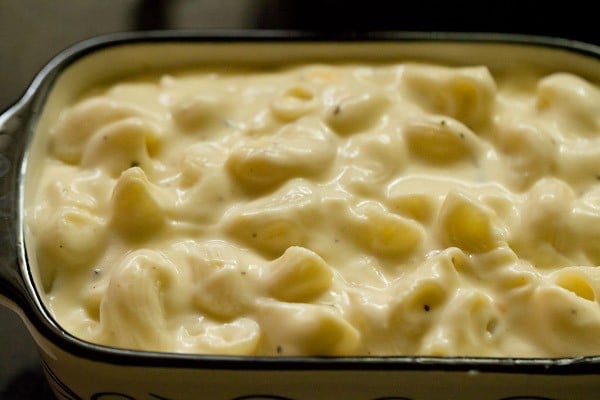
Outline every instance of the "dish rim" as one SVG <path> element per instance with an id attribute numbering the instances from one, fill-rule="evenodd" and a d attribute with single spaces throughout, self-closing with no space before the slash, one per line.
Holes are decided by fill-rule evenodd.
<path id="1" fill-rule="evenodd" d="M 89 54 L 111 47 L 134 44 L 177 43 L 271 43 L 292 42 L 323 43 L 346 42 L 423 42 L 525 45 L 560 49 L 600 59 L 600 47 L 587 43 L 562 38 L 520 34 L 461 32 L 427 32 L 381 31 L 328 33 L 309 31 L 271 30 L 217 30 L 205 31 L 183 30 L 120 32 L 97 36 L 79 42 L 60 52 L 41 69 L 23 95 L 14 105 L 0 114 L 0 124 L 14 113 L 27 113 L 25 149 L 19 158 L 17 179 L 18 191 L 13 207 L 16 212 L 15 218 L 17 259 L 19 276 L 15 276 L 9 284 L 0 278 L 0 293 L 8 293 L 7 297 L 16 304 L 30 324 L 48 341 L 61 350 L 85 359 L 120 365 L 165 368 L 236 370 L 394 370 L 460 372 L 472 371 L 517 374 L 600 374 L 600 356 L 553 358 L 392 356 L 346 356 L 342 357 L 300 356 L 235 356 L 173 353 L 124 349 L 87 342 L 68 333 L 55 322 L 42 302 L 28 261 L 24 229 L 24 185 L 27 155 L 33 136 L 37 108 L 44 104 L 53 84 L 67 67 Z"/>

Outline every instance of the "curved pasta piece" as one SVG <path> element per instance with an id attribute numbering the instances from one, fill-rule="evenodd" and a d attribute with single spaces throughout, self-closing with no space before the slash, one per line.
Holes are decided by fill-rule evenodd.
<path id="1" fill-rule="evenodd" d="M 228 126 L 225 121 L 229 107 L 226 101 L 220 97 L 208 94 L 197 94 L 179 101 L 171 107 L 170 112 L 173 121 L 180 130 L 187 133 L 196 132 L 214 132 L 216 128 Z"/>
<path id="2" fill-rule="evenodd" d="M 422 276 L 425 272 L 428 276 L 437 278 L 446 283 L 449 288 L 459 284 L 459 274 L 463 274 L 471 268 L 474 263 L 469 259 L 469 255 L 462 250 L 456 247 L 450 247 L 439 252 L 429 256 L 424 262 L 415 272 Z"/>
<path id="3" fill-rule="evenodd" d="M 224 171 L 217 169 L 205 171 L 201 180 L 193 186 L 181 192 L 174 212 L 172 217 L 177 220 L 201 226 L 217 221 L 221 217 L 230 204 L 232 189 L 231 185 Z"/>
<path id="4" fill-rule="evenodd" d="M 393 290 L 395 294 L 394 307 L 398 308 L 395 312 L 400 313 L 396 316 L 403 320 L 413 318 L 413 313 L 432 312 L 439 311 L 460 284 L 459 275 L 469 261 L 467 255 L 458 248 L 450 248 L 443 251 L 430 255 L 417 268 L 406 275 L 394 281 Z"/>
<path id="5" fill-rule="evenodd" d="M 108 202 L 106 193 L 110 193 L 112 181 L 97 171 L 78 172 L 75 167 L 61 163 L 52 166 L 52 178 L 41 182 L 43 198 L 28 217 L 28 225 L 35 236 L 34 246 L 36 256 L 46 267 L 38 269 L 44 290 L 50 291 L 56 274 L 76 275 L 75 271 L 88 269 L 104 251 L 107 244 L 108 230 L 106 218 Z"/>
<path id="6" fill-rule="evenodd" d="M 100 306 L 100 318 L 103 342 L 120 347 L 133 349 L 163 351 L 171 349 L 171 336 L 168 330 L 169 309 L 180 310 L 189 298 L 189 285 L 176 266 L 157 251 L 144 249 L 131 252 L 112 270 L 109 285 Z"/>
<path id="7" fill-rule="evenodd" d="M 248 267 L 252 265 L 259 265 L 265 261 L 253 252 L 235 245 L 229 241 L 221 240 L 210 240 L 203 242 L 193 239 L 189 239 L 176 242 L 171 245 L 172 251 L 169 253 L 177 265 L 188 265 L 193 274 L 192 280 L 199 282 L 204 279 L 217 270 L 224 267 L 236 267 L 240 273 L 244 272 L 245 278 L 251 278 L 253 269 Z"/>
<path id="8" fill-rule="evenodd" d="M 409 152 L 424 161 L 435 164 L 447 164 L 462 160 L 471 160 L 476 158 L 479 147 L 479 140 L 472 131 L 461 123 L 451 118 L 440 116 L 430 116 L 410 123 L 404 128 L 404 134 Z"/>
<path id="9" fill-rule="evenodd" d="M 521 217 L 521 223 L 519 227 L 513 230 L 513 234 L 510 240 L 510 245 L 519 257 L 529 260 L 535 265 L 544 267 L 559 266 L 572 263 L 569 257 L 576 256 L 581 245 L 572 240 L 573 231 L 569 227 L 575 196 L 574 191 L 564 182 L 555 178 L 544 178 L 536 182 L 527 193 L 526 199 L 522 204 Z"/>
<path id="10" fill-rule="evenodd" d="M 385 203 L 390 211 L 406 217 L 414 219 L 422 223 L 426 223 L 432 220 L 437 215 L 440 205 L 447 193 L 453 190 L 467 189 L 467 187 L 459 181 L 450 180 L 443 178 L 439 178 L 432 176 L 412 176 L 408 175 L 393 181 L 388 185 L 385 197 Z M 488 188 L 484 188 L 485 192 L 488 192 Z"/>
<path id="11" fill-rule="evenodd" d="M 382 92 L 378 92 L 367 89 L 360 88 L 353 92 L 340 95 L 334 104 L 325 111 L 324 120 L 332 130 L 341 135 L 348 135 L 368 130 L 378 123 L 384 116 L 390 101 L 386 94 Z"/>
<path id="12" fill-rule="evenodd" d="M 235 185 L 228 177 L 228 173 L 222 168 L 227 156 L 226 150 L 220 146 L 213 143 L 206 143 L 202 142 L 194 145 L 187 149 L 180 160 L 179 166 L 180 172 L 179 178 L 180 189 L 176 205 L 174 219 L 190 223 L 203 225 L 215 221 L 222 216 L 223 212 L 230 204 L 231 199 L 236 191 Z"/>
<path id="13" fill-rule="evenodd" d="M 267 108 L 256 113 L 246 124 L 241 126 L 244 132 L 248 137 L 258 137 L 272 135 L 279 131 L 287 121 L 283 121 L 275 117 L 270 109 Z"/>
<path id="14" fill-rule="evenodd" d="M 95 269 L 93 273 L 95 275 L 92 279 L 92 286 L 84 287 L 81 293 L 81 302 L 82 308 L 88 318 L 93 321 L 95 330 L 89 329 L 87 333 L 89 334 L 90 332 L 97 333 L 97 330 L 100 319 L 100 311 L 101 303 L 108 286 L 108 279 L 101 279 L 100 274 L 101 274 L 100 269 Z"/>
<path id="15" fill-rule="evenodd" d="M 242 184 L 252 190 L 259 190 L 275 186 L 294 177 L 309 176 L 315 176 L 325 172 L 336 157 L 336 146 L 329 134 L 315 119 L 304 120 L 300 123 L 287 125 L 273 135 L 258 138 L 244 143 L 232 151 L 226 163 L 227 170 Z"/>
<path id="16" fill-rule="evenodd" d="M 71 206 L 62 206 L 52 213 L 42 213 L 38 218 L 44 218 L 43 223 L 36 221 L 35 226 L 37 238 L 37 256 L 39 260 L 43 260 L 47 270 L 44 286 L 50 288 L 55 271 L 61 271 L 65 273 L 73 273 L 77 270 L 83 270 L 90 267 L 93 262 L 102 254 L 107 244 L 108 234 L 106 220 L 82 208 Z"/>
<path id="17" fill-rule="evenodd" d="M 505 328 L 502 314 L 491 297 L 476 289 L 460 289 L 448 304 L 435 327 L 425 336 L 417 354 L 443 357 L 452 356 L 501 356 L 498 343 L 502 337 L 502 332 Z"/>
<path id="18" fill-rule="evenodd" d="M 527 301 L 533 291 L 539 284 L 543 277 L 540 269 L 527 260 L 521 258 L 509 247 L 503 246 L 486 253 L 471 254 L 465 266 L 461 271 L 463 276 L 469 276 L 478 281 L 485 282 L 485 287 L 497 293 L 501 293 L 498 302 L 499 306 L 510 307 L 506 304 L 523 302 Z M 512 311 L 516 310 L 513 306 Z"/>
<path id="19" fill-rule="evenodd" d="M 528 294 L 538 285 L 541 278 L 539 270 L 529 263 L 522 260 L 511 265 L 507 265 L 497 274 L 497 279 L 494 283 L 498 285 L 502 291 L 508 294 L 512 291 L 516 296 L 520 296 L 524 294 Z"/>
<path id="20" fill-rule="evenodd" d="M 305 246 L 309 238 L 309 227 L 319 223 L 320 215 L 318 208 L 319 203 L 317 195 L 311 188 L 295 181 L 296 185 L 285 186 L 270 198 L 260 199 L 250 203 L 244 207 L 230 209 L 223 217 L 225 231 L 232 237 L 271 257 L 280 257 L 289 246 Z"/>
<path id="21" fill-rule="evenodd" d="M 486 252 L 496 248 L 503 242 L 504 230 L 497 219 L 495 213 L 489 208 L 460 192 L 456 191 L 451 191 L 446 197 L 440 209 L 438 229 L 442 245 L 449 246 L 455 246 L 468 252 L 477 253 Z"/>
<path id="22" fill-rule="evenodd" d="M 133 166 L 140 166 L 148 171 L 152 170 L 153 164 L 148 151 L 149 143 L 156 141 L 159 135 L 159 129 L 139 118 L 127 118 L 105 126 L 97 131 L 85 146 L 81 161 L 81 167 L 97 167 L 103 169 L 112 177 L 118 177 L 121 172 Z"/>
<path id="23" fill-rule="evenodd" d="M 396 176 L 406 164 L 408 159 L 406 152 L 406 146 L 401 136 L 397 134 L 379 133 L 375 135 L 366 133 L 352 136 L 340 150 L 338 158 L 345 164 L 338 181 L 352 192 L 357 192 L 363 195 L 376 194 L 383 182 Z"/>
<path id="24" fill-rule="evenodd" d="M 321 305 L 265 301 L 260 304 L 258 312 L 258 320 L 263 332 L 263 354 L 292 356 L 299 355 L 320 355 L 325 356 L 332 355 L 337 356 L 355 354 L 356 350 L 360 343 L 360 334 L 352 325 L 345 320 L 339 311 L 329 305 Z"/>
<path id="25" fill-rule="evenodd" d="M 44 188 L 44 203 L 51 208 L 58 208 L 64 206 L 71 206 L 91 212 L 91 213 L 100 215 L 106 199 L 106 190 L 110 190 L 112 183 L 110 179 L 98 171 L 82 171 L 71 165 L 61 164 L 52 166 L 51 171 L 52 178 Z"/>
<path id="26" fill-rule="evenodd" d="M 71 182 L 72 176 L 59 175 L 55 181 L 51 183 L 48 187 L 46 200 L 51 207 L 71 206 L 93 212 L 98 208 L 98 202 L 96 198 L 88 193 L 80 190 Z M 63 171 L 67 174 L 69 172 Z"/>
<path id="27" fill-rule="evenodd" d="M 127 118 L 141 116 L 145 113 L 140 109 L 130 104 L 103 97 L 93 97 L 79 103 L 72 108 L 61 114 L 60 119 L 50 133 L 51 152 L 59 159 L 67 163 L 74 164 L 79 163 L 85 145 L 92 135 L 102 127 Z"/>
<path id="28" fill-rule="evenodd" d="M 301 223 L 293 216 L 288 215 L 285 211 L 272 211 L 270 212 L 250 213 L 242 214 L 232 217 L 228 222 L 226 228 L 228 233 L 234 237 L 250 245 L 266 255 L 278 257 L 290 246 L 302 246 L 307 241 L 307 233 Z"/>
<path id="29" fill-rule="evenodd" d="M 599 177 L 598 171 L 600 170 L 600 140 L 597 138 L 578 141 L 572 141 L 566 145 L 561 146 L 560 154 L 558 155 L 556 175 L 566 181 L 570 182 L 576 187 L 580 187 L 585 190 L 598 183 Z"/>
<path id="30" fill-rule="evenodd" d="M 449 192 L 455 191 L 460 192 L 470 193 L 483 203 L 490 202 L 490 208 L 494 203 L 496 198 L 509 198 L 514 202 L 518 202 L 518 197 L 501 185 L 494 182 L 489 182 L 479 183 L 466 180 L 449 178 L 445 175 L 407 174 L 394 180 L 387 186 L 386 197 L 391 200 L 395 198 L 408 194 L 417 194 L 430 196 L 435 203 L 442 202 Z"/>
<path id="31" fill-rule="evenodd" d="M 333 278 L 333 272 L 331 268 L 319 255 L 308 249 L 302 247 L 292 246 L 287 249 L 282 256 L 272 261 L 268 267 L 265 278 L 265 286 L 268 293 L 279 300 L 290 302 L 307 302 L 322 294 L 331 287 Z"/>
<path id="32" fill-rule="evenodd" d="M 594 266 L 590 267 L 580 266 L 574 267 L 565 267 L 552 273 L 549 277 L 550 281 L 554 282 L 558 286 L 573 293 L 580 298 L 586 300 L 600 303 L 600 271 Z"/>
<path id="33" fill-rule="evenodd" d="M 436 209 L 436 200 L 433 196 L 423 193 L 408 193 L 406 194 L 397 194 L 387 199 L 388 209 L 405 217 L 413 219 L 423 224 L 429 223 L 432 219 Z"/>
<path id="34" fill-rule="evenodd" d="M 352 323 L 359 328 L 368 351 L 379 355 L 396 354 L 416 354 L 423 336 L 434 326 L 440 314 L 444 314 L 446 305 L 460 285 L 460 270 L 467 261 L 467 256 L 458 249 L 454 248 L 430 255 L 421 264 L 401 277 L 396 278 L 383 290 L 374 290 L 362 287 L 360 291 L 348 290 L 352 306 L 349 310 Z"/>
<path id="35" fill-rule="evenodd" d="M 193 304 L 204 311 L 207 315 L 219 317 L 224 320 L 234 318 L 240 311 L 251 311 L 253 306 L 253 298 L 256 294 L 254 289 L 260 286 L 265 263 L 264 259 L 252 251 L 234 245 L 230 242 L 222 240 L 209 240 L 205 242 L 199 242 L 193 238 L 173 243 L 168 252 L 174 263 L 190 271 L 190 283 L 193 289 L 192 298 Z M 230 304 L 226 304 L 223 311 L 218 310 L 220 298 L 225 301 L 230 298 Z"/>
<path id="36" fill-rule="evenodd" d="M 566 220 L 568 224 L 569 230 L 573 234 L 572 241 L 580 245 L 589 261 L 589 265 L 596 265 L 600 264 L 600 244 L 597 239 L 600 235 L 600 192 L 596 189 L 586 193 L 578 199 L 573 202 L 571 213 Z"/>
<path id="37" fill-rule="evenodd" d="M 600 262 L 600 243 L 598 243 L 598 238 L 600 234 L 600 212 L 596 209 L 585 208 L 576 206 L 565 221 L 568 225 L 568 232 L 571 233 L 571 241 L 575 242 L 571 248 L 565 250 L 573 252 L 581 248 L 586 256 L 590 265 L 598 265 Z"/>
<path id="38" fill-rule="evenodd" d="M 398 292 L 400 297 L 396 298 L 390 306 L 387 322 L 391 338 L 390 343 L 396 354 L 414 354 L 423 338 L 432 328 L 441 310 L 445 308 L 445 304 L 449 295 L 446 285 L 433 278 L 422 278 L 412 283 L 409 288 L 404 288 L 405 292 Z"/>
<path id="39" fill-rule="evenodd" d="M 508 177 L 508 182 L 519 191 L 527 188 L 540 178 L 555 171 L 557 165 L 558 153 L 558 147 L 553 138 L 550 134 L 533 125 L 523 124 L 508 126 L 499 123 L 497 135 L 493 138 L 499 149 L 506 157 L 507 164 L 511 167 Z"/>
<path id="40" fill-rule="evenodd" d="M 424 238 L 424 230 L 420 224 L 412 220 L 388 212 L 381 204 L 373 202 L 366 202 L 356 207 L 352 214 L 352 222 L 353 228 L 351 234 L 358 243 L 363 246 L 375 255 L 382 257 L 406 257 L 418 249 Z"/>
<path id="41" fill-rule="evenodd" d="M 240 274 L 239 269 L 231 265 L 226 265 L 216 268 L 201 279 L 198 279 L 195 285 L 193 297 L 194 305 L 204 313 L 220 320 L 230 320 L 234 318 L 240 317 L 252 309 L 253 305 L 254 294 L 244 275 Z"/>
<path id="42" fill-rule="evenodd" d="M 181 179 L 183 187 L 188 187 L 195 184 L 203 178 L 207 172 L 211 172 L 222 167 L 226 159 L 227 150 L 218 144 L 201 142 L 193 145 L 186 149 L 183 155 L 179 161 L 179 168 L 182 175 Z"/>
<path id="43" fill-rule="evenodd" d="M 143 170 L 137 166 L 124 171 L 119 178 L 114 188 L 112 196 L 112 208 L 111 223 L 123 238 L 135 241 L 144 240 L 160 231 L 167 221 L 167 212 L 172 202 L 167 194 L 149 182 Z"/>
<path id="44" fill-rule="evenodd" d="M 572 357 L 582 355 L 597 354 L 600 350 L 600 312 L 597 302 L 588 300 L 569 289 L 556 286 L 541 286 L 533 293 L 529 314 L 530 323 L 529 328 L 535 330 L 535 335 L 541 331 L 545 334 L 539 337 L 538 344 L 547 350 L 547 354 L 557 357 Z"/>
<path id="45" fill-rule="evenodd" d="M 409 294 L 405 299 L 406 301 L 407 313 L 411 314 L 415 312 L 420 312 L 422 311 L 429 312 L 442 306 L 444 303 L 448 295 L 444 287 L 438 282 L 432 279 L 429 280 L 425 279 L 423 280 L 419 280 L 416 284 L 412 286 Z"/>
<path id="46" fill-rule="evenodd" d="M 569 136 L 587 136 L 596 135 L 600 126 L 600 90 L 589 82 L 580 77 L 567 73 L 555 73 L 540 80 L 537 87 L 537 108 L 545 113 L 550 112 L 557 116 L 561 125 L 561 132 Z"/>
<path id="47" fill-rule="evenodd" d="M 356 288 L 349 286 L 347 290 L 348 305 L 346 310 L 347 320 L 360 332 L 362 352 L 374 356 L 381 355 L 385 356 L 393 351 L 400 355 L 401 350 L 406 350 L 406 347 L 399 346 L 395 343 L 400 335 L 392 329 L 389 323 L 390 298 L 389 291 L 367 286 Z M 405 351 L 401 354 L 407 354 L 411 351 Z"/>
<path id="48" fill-rule="evenodd" d="M 419 64 L 406 64 L 403 73 L 403 81 L 414 99 L 423 107 L 433 113 L 447 115 L 457 119 L 472 128 L 476 129 L 489 121 L 495 104 L 496 90 L 496 84 L 487 67 L 480 66 L 470 67 L 447 67 Z"/>
<path id="49" fill-rule="evenodd" d="M 252 355 L 256 353 L 260 342 L 261 330 L 257 322 L 250 318 L 243 317 L 224 323 L 216 323 L 204 320 L 200 322 L 199 326 L 185 327 L 179 335 L 184 344 L 182 351 L 188 353 L 228 355 Z"/>
<path id="50" fill-rule="evenodd" d="M 316 89 L 306 84 L 299 83 L 288 87 L 275 96 L 270 105 L 270 109 L 274 116 L 284 121 L 292 121 L 297 119 L 312 112 L 318 108 L 320 103 Z"/>

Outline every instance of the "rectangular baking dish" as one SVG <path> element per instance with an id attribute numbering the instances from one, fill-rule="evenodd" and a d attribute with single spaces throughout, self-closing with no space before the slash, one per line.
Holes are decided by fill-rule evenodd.
<path id="1" fill-rule="evenodd" d="M 246 31 L 217 33 L 179 32 L 122 33 L 90 39 L 63 51 L 44 67 L 20 100 L 0 116 L 0 233 L 3 243 L 0 249 L 0 300 L 24 320 L 39 349 L 46 375 L 56 396 L 62 399 L 175 399 L 255 400 L 345 399 L 349 400 L 468 399 L 490 400 L 527 399 L 590 399 L 600 392 L 600 356 L 553 359 L 445 357 L 251 357 L 191 355 L 134 351 L 99 346 L 79 340 L 62 329 L 48 312 L 37 289 L 37 271 L 28 259 L 26 230 L 23 222 L 24 206 L 31 188 L 25 177 L 35 173 L 27 162 L 40 155 L 46 143 L 43 137 L 36 137 L 35 132 L 51 124 L 58 111 L 90 86 L 127 74 L 178 67 L 216 64 L 271 65 L 307 62 L 362 61 L 366 62 L 412 60 L 465 64 L 508 65 L 521 62 L 573 72 L 594 81 L 600 81 L 600 48 L 586 44 L 551 38 L 508 35 L 387 32 L 364 34 L 326 35 L 304 32 L 272 32 Z"/>

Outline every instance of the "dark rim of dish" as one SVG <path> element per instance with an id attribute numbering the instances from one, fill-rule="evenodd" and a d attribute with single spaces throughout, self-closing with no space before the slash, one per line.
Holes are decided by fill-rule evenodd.
<path id="1" fill-rule="evenodd" d="M 14 247 L 17 251 L 16 260 L 2 260 L 4 264 L 16 263 L 19 269 L 18 274 L 9 276 L 10 283 L 5 282 L 5 272 L 0 273 L 0 288 L 23 312 L 27 319 L 43 337 L 61 349 L 78 357 L 112 364 L 138 366 L 208 369 L 252 370 L 414 370 L 480 372 L 495 372 L 517 374 L 600 374 L 600 356 L 558 358 L 433 357 L 409 356 L 288 357 L 230 356 L 152 352 L 122 349 L 99 345 L 80 340 L 65 331 L 56 324 L 44 306 L 33 284 L 33 278 L 29 270 L 22 226 L 24 165 L 27 155 L 23 154 L 19 159 L 18 196 L 8 208 L 16 210 Z M 600 59 L 600 47 L 577 41 L 551 37 L 524 35 L 468 32 L 460 33 L 438 32 L 402 32 L 394 31 L 326 33 L 320 32 L 265 30 L 230 30 L 188 31 L 174 30 L 168 31 L 123 32 L 100 36 L 82 41 L 64 50 L 51 60 L 38 74 L 21 99 L 14 106 L 17 112 L 23 112 L 29 119 L 22 134 L 26 136 L 24 148 L 28 147 L 40 108 L 61 71 L 82 57 L 105 48 L 123 45 L 147 43 L 274 42 L 442 42 L 527 45 L 565 50 Z"/>

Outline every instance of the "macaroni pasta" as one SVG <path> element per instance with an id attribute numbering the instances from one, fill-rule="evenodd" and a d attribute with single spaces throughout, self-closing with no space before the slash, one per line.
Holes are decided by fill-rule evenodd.
<path id="1" fill-rule="evenodd" d="M 59 323 L 77 337 L 100 344 L 133 349 L 191 353 L 258 355 L 401 355 L 547 357 L 600 354 L 600 90 L 592 83 L 572 74 L 518 69 L 494 72 L 483 66 L 460 67 L 401 62 L 393 65 L 300 65 L 274 70 L 199 70 L 135 77 L 96 88 L 62 112 L 49 133 L 49 144 L 36 197 L 26 211 L 46 302 Z"/>

